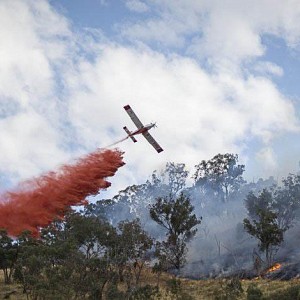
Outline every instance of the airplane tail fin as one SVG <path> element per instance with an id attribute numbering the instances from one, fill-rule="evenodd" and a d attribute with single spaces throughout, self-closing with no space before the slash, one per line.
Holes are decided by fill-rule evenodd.
<path id="1" fill-rule="evenodd" d="M 128 135 L 132 140 L 134 143 L 137 142 L 137 141 L 134 136 L 129 135 L 131 134 L 131 133 L 125 125 L 123 128 Z"/>

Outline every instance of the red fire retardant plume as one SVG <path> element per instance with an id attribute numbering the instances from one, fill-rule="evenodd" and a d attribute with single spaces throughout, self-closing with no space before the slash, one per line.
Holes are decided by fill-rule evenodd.
<path id="1" fill-rule="evenodd" d="M 52 222 L 54 218 L 62 218 L 70 206 L 83 205 L 87 203 L 86 197 L 97 194 L 100 189 L 104 189 L 110 186 L 110 182 L 106 181 L 106 178 L 114 175 L 118 168 L 124 165 L 122 154 L 119 150 L 98 150 L 80 159 L 75 164 L 62 166 L 57 172 L 51 172 L 38 178 L 25 182 L 15 191 L 6 193 L 0 196 L 0 228 L 5 228 L 11 236 L 16 236 L 25 230 L 30 230 L 35 237 L 39 236 L 39 228 L 46 226 Z"/>

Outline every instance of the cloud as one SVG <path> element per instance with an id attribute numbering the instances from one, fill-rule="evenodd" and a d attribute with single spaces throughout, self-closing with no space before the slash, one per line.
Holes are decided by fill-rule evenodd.
<path id="1" fill-rule="evenodd" d="M 0 158 L 0 170 L 8 176 L 11 175 L 14 183 L 21 179 L 27 179 L 34 175 L 38 174 L 43 170 L 49 170 L 59 163 L 63 163 L 70 158 L 67 154 L 62 151 L 57 145 L 57 141 L 60 139 L 59 132 L 49 125 L 45 119 L 40 115 L 33 111 L 28 111 L 17 114 L 12 117 L 0 121 L 1 126 L 0 141 L 0 150 L 2 154 Z"/>
<path id="2" fill-rule="evenodd" d="M 152 134 L 166 151 L 158 155 L 142 137 L 138 137 L 139 143 L 133 144 L 129 139 L 120 146 L 124 151 L 127 164 L 113 181 L 117 189 L 133 183 L 140 183 L 154 170 L 163 167 L 167 161 L 186 162 L 190 168 L 203 159 L 208 159 L 217 153 L 227 152 L 247 154 L 252 139 L 260 140 L 265 150 L 256 157 L 268 165 L 272 165 L 272 140 L 287 132 L 298 132 L 299 123 L 293 102 L 280 92 L 270 76 L 265 76 L 265 72 L 280 75 L 280 66 L 260 60 L 258 65 L 255 59 L 263 54 L 265 48 L 260 39 L 262 33 L 269 32 L 282 36 L 295 46 L 299 31 L 293 24 L 297 14 L 298 3 L 294 12 L 277 4 L 274 16 L 263 19 L 261 14 L 266 11 L 266 1 L 248 9 L 236 1 L 226 1 L 218 7 L 215 1 L 209 2 L 179 1 L 177 6 L 174 1 L 140 1 L 154 11 L 153 17 L 133 24 L 118 24 L 123 28 L 122 35 L 135 39 L 137 43 L 124 45 L 116 40 L 94 36 L 95 30 L 80 32 L 73 30 L 68 19 L 54 10 L 47 1 L 15 1 L 0 2 L 0 33 L 3 38 L 0 42 L 0 78 L 3 83 L 0 88 L 0 152 L 0 172 L 15 181 L 37 175 L 84 152 L 108 145 L 125 136 L 122 126 L 135 127 L 123 109 L 129 103 L 144 123 L 157 121 L 158 127 Z M 243 72 L 242 67 L 250 57 L 261 73 Z M 216 72 L 204 67 L 197 57 L 203 57 L 218 67 Z M 152 41 L 158 41 L 168 47 L 168 51 L 158 51 L 151 48 Z M 284 17 L 285 13 L 291 14 L 290 24 Z M 131 5 L 139 1 L 130 1 Z"/>
<path id="3" fill-rule="evenodd" d="M 0 31 L 1 37 L 0 46 L 1 50 L 0 61 L 0 78 L 2 83 L 0 90 L 1 98 L 11 98 L 12 101 L 18 102 L 21 108 L 25 109 L 34 105 L 51 94 L 55 86 L 55 80 L 54 67 L 61 67 L 62 61 L 66 59 L 67 55 L 67 47 L 65 39 L 70 33 L 66 20 L 55 12 L 46 1 L 29 1 L 25 2 L 16 0 L 14 1 L 3 1 L 0 5 Z"/>
<path id="4" fill-rule="evenodd" d="M 268 75 L 283 76 L 284 72 L 282 68 L 275 64 L 271 62 L 266 61 L 262 61 L 257 63 L 254 65 L 254 70 L 263 75 Z"/>
<path id="5" fill-rule="evenodd" d="M 0 92 L 1 114 L 0 138 L 1 164 L 0 170 L 8 177 L 12 176 L 14 182 L 21 179 L 27 178 L 58 163 L 63 162 L 68 156 L 59 146 L 62 141 L 62 137 L 59 132 L 59 101 L 54 92 L 57 87 L 55 68 L 62 68 L 62 62 L 66 63 L 67 45 L 65 39 L 69 37 L 70 31 L 66 19 L 54 11 L 47 1 L 1 1 L 0 6 L 0 33 L 1 37 L 0 46 L 0 77 L 1 83 Z"/>
<path id="6" fill-rule="evenodd" d="M 143 122 L 158 121 L 158 129 L 152 133 L 166 151 L 158 156 L 143 138 L 138 138 L 139 143 L 133 145 L 129 140 L 121 146 L 127 151 L 128 166 L 134 168 L 137 178 L 143 174 L 150 174 L 152 170 L 163 165 L 165 161 L 185 162 L 192 166 L 204 158 L 209 158 L 220 152 L 239 152 L 247 149 L 247 139 L 257 137 L 267 145 L 277 136 L 287 131 L 298 131 L 298 123 L 292 103 L 278 91 L 275 85 L 267 78 L 250 76 L 249 78 L 234 77 L 231 73 L 213 76 L 199 67 L 195 60 L 177 55 L 169 57 L 147 49 L 134 49 L 129 47 L 106 45 L 93 63 L 82 61 L 78 66 L 78 73 L 72 75 L 77 80 L 70 96 L 70 109 L 77 134 L 84 143 L 108 144 L 113 135 L 117 139 L 123 136 L 122 125 L 133 128 L 131 121 L 121 107 L 129 102 Z M 145 152 L 149 159 L 145 160 Z"/>
<path id="7" fill-rule="evenodd" d="M 128 9 L 135 12 L 142 13 L 146 12 L 150 9 L 149 8 L 144 2 L 137 0 L 127 0 L 126 3 L 125 3 Z"/>
<path id="8" fill-rule="evenodd" d="M 300 30 L 298 24 L 300 13 L 300 5 L 299 1 L 289 0 L 284 2 L 268 0 L 242 1 L 235 0 L 213 1 L 195 1 L 189 0 L 171 1 L 148 1 L 155 13 L 147 18 L 138 22 L 129 23 L 123 30 L 123 34 L 133 41 L 137 39 L 147 43 L 156 42 L 167 47 L 181 48 L 185 52 L 209 61 L 213 65 L 218 67 L 230 64 L 240 64 L 243 60 L 262 56 L 265 52 L 265 46 L 262 42 L 261 37 L 266 34 L 276 35 L 284 39 L 289 46 L 294 47 L 299 46 Z"/>

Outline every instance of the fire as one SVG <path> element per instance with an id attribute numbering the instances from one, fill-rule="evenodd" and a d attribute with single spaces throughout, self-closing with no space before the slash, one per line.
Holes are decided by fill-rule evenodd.
<path id="1" fill-rule="evenodd" d="M 279 263 L 275 263 L 274 265 L 267 270 L 267 273 L 273 272 L 281 268 L 282 265 Z"/>

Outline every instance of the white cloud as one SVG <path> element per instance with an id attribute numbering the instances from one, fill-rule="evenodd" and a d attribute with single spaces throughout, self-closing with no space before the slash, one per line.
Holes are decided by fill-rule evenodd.
<path id="1" fill-rule="evenodd" d="M 121 147 L 126 150 L 128 166 L 134 168 L 136 177 L 147 174 L 167 161 L 185 162 L 192 166 L 204 158 L 209 158 L 220 152 L 241 152 L 250 137 L 258 137 L 267 145 L 273 138 L 286 131 L 298 131 L 298 123 L 293 106 L 288 99 L 281 95 L 272 82 L 265 78 L 252 76 L 246 79 L 227 74 L 212 76 L 198 66 L 197 62 L 191 59 L 178 56 L 167 57 L 152 51 L 107 45 L 94 63 L 81 62 L 77 73 L 72 75 L 77 81 L 71 95 L 70 109 L 78 134 L 84 143 L 107 144 L 113 136 L 117 139 L 123 136 L 122 126 L 135 127 L 121 107 L 129 102 L 143 122 L 158 121 L 158 129 L 152 133 L 167 151 L 157 155 L 143 139 L 139 138 L 139 143 L 134 145 L 128 140 Z M 109 131 L 113 127 L 116 132 L 115 136 Z M 149 158 L 145 160 L 145 152 Z"/>
<path id="2" fill-rule="evenodd" d="M 254 65 L 254 70 L 258 72 L 263 75 L 268 75 L 283 76 L 284 72 L 282 68 L 275 64 L 271 62 L 265 61 L 260 61 Z"/>
<path id="3" fill-rule="evenodd" d="M 175 1 L 149 1 L 144 3 L 157 12 L 156 17 L 125 28 L 123 34 L 144 41 L 155 40 L 170 46 L 181 46 L 188 51 L 192 51 L 222 67 L 212 74 L 200 66 L 197 60 L 183 55 L 159 53 L 144 46 L 129 47 L 104 39 L 91 39 L 87 30 L 84 37 L 73 32 L 67 20 L 52 9 L 47 1 L 27 1 L 15 0 L 0 2 L 0 33 L 2 37 L 0 44 L 0 101 L 5 107 L 0 110 L 1 124 L 0 129 L 1 172 L 18 179 L 25 178 L 54 167 L 59 163 L 66 161 L 75 154 L 65 147 L 70 140 L 87 151 L 110 144 L 125 136 L 122 127 L 126 124 L 130 129 L 134 126 L 122 107 L 127 104 L 131 105 L 144 123 L 157 121 L 158 127 L 152 134 L 166 151 L 158 155 L 144 139 L 139 137 L 137 145 L 128 140 L 120 146 L 125 152 L 126 165 L 113 180 L 118 188 L 136 182 L 140 182 L 154 170 L 164 166 L 167 161 L 184 162 L 191 167 L 203 159 L 207 159 L 220 152 L 247 152 L 248 142 L 253 138 L 259 138 L 265 147 L 256 157 L 268 166 L 275 167 L 273 151 L 270 145 L 274 138 L 287 132 L 297 132 L 299 123 L 292 102 L 280 92 L 274 83 L 262 73 L 258 76 L 242 74 L 239 69 L 242 61 L 262 55 L 265 51 L 260 39 L 262 33 L 269 32 L 283 36 L 290 43 L 296 44 L 299 30 L 293 25 L 296 19 L 299 4 L 295 3 L 295 12 L 275 4 L 275 16 L 262 17 L 267 7 L 266 0 L 248 8 L 236 1 L 227 0 L 218 5 L 216 1 Z M 260 68 L 269 73 L 280 75 L 280 68 L 275 65 L 262 62 Z M 290 22 L 284 17 L 286 13 L 291 14 Z M 94 58 L 89 61 L 86 52 Z"/>
<path id="4" fill-rule="evenodd" d="M 46 1 L 15 1 L 2 1 L 0 4 L 0 33 L 1 37 L 0 44 L 0 78 L 1 82 L 0 93 L 1 98 L 10 98 L 14 101 L 18 102 L 22 109 L 26 109 L 35 105 L 39 107 L 41 102 L 50 100 L 54 93 L 55 85 L 55 75 L 53 67 L 60 67 L 66 64 L 67 52 L 68 46 L 64 40 L 70 33 L 66 21 L 53 10 Z"/>
<path id="5" fill-rule="evenodd" d="M 157 13 L 137 23 L 128 24 L 123 30 L 123 34 L 133 40 L 137 39 L 147 42 L 154 41 L 166 46 L 179 47 L 202 58 L 207 59 L 215 66 L 221 67 L 239 63 L 246 59 L 262 56 L 265 51 L 265 47 L 262 43 L 261 38 L 265 33 L 279 36 L 285 40 L 289 46 L 295 47 L 299 45 L 300 31 L 298 24 L 300 13 L 300 2 L 293 0 L 284 1 L 264 0 L 247 1 L 233 0 L 226 0 L 222 1 L 212 0 L 199 1 L 187 0 L 173 1 L 148 1 L 152 6 L 152 10 Z"/>
<path id="6" fill-rule="evenodd" d="M 3 172 L 14 175 L 13 180 L 16 184 L 16 180 L 25 179 L 37 174 L 46 169 L 51 169 L 59 163 L 63 163 L 70 157 L 65 153 L 58 149 L 56 142 L 59 138 L 59 132 L 56 131 L 55 128 L 51 128 L 44 118 L 33 111 L 28 111 L 0 121 L 1 126 L 0 141 L 0 151 L 2 154 L 0 158 L 0 170 Z"/>
<path id="7" fill-rule="evenodd" d="M 36 174 L 42 170 L 48 169 L 55 164 L 63 162 L 69 156 L 61 150 L 62 137 L 59 132 L 58 120 L 59 116 L 58 109 L 59 102 L 53 91 L 57 88 L 54 67 L 61 68 L 63 59 L 66 64 L 66 50 L 68 46 L 64 40 L 70 33 L 67 21 L 61 16 L 56 13 L 46 1 L 14 1 L 1 1 L 0 6 L 0 79 L 1 83 L 0 92 L 0 101 L 2 109 L 0 131 L 1 171 L 8 176 L 13 175 L 13 181 L 23 179 Z"/>
<path id="8" fill-rule="evenodd" d="M 148 12 L 149 8 L 144 2 L 137 0 L 127 0 L 125 4 L 129 10 L 134 11 L 140 13 Z"/>

